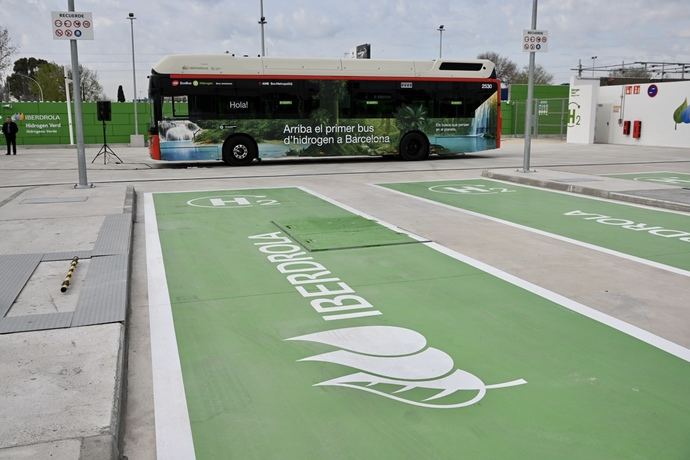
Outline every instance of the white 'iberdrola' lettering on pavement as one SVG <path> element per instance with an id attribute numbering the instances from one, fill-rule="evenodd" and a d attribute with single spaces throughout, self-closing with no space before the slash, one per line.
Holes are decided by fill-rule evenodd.
<path id="1" fill-rule="evenodd" d="M 686 242 L 690 242 L 690 232 L 680 230 L 668 229 L 661 226 L 651 226 L 645 223 L 637 223 L 631 220 L 613 217 L 595 213 L 589 213 L 578 210 L 567 212 L 563 214 L 566 216 L 572 216 L 581 217 L 585 220 L 591 220 L 601 224 L 607 225 L 618 226 L 625 229 L 635 231 L 644 231 L 659 237 L 670 238 L 677 238 L 681 241 Z"/>
<path id="2" fill-rule="evenodd" d="M 286 276 L 287 281 L 305 298 L 310 299 L 310 306 L 321 315 L 324 320 L 339 320 L 381 315 L 380 311 L 374 310 L 372 305 L 366 299 L 357 295 L 353 289 L 330 272 L 326 267 L 315 261 L 297 244 L 281 232 L 248 236 L 250 240 L 260 240 L 254 243 L 262 254 L 267 254 L 268 261 L 276 265 L 277 270 Z M 340 313 L 353 310 L 365 310 L 348 313 Z"/>

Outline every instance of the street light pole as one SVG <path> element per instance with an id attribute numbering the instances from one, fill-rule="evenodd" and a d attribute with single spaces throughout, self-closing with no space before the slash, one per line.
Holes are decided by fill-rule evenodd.
<path id="1" fill-rule="evenodd" d="M 70 97 L 69 84 L 72 80 L 68 78 L 68 73 L 67 66 L 63 67 L 64 73 L 65 87 L 67 112 L 68 118 L 68 126 L 70 142 L 70 145 L 74 145 L 73 126 L 72 119 L 71 102 Z"/>
<path id="2" fill-rule="evenodd" d="M 596 59 L 599 57 L 597 56 L 593 56 L 591 57 L 592 61 L 592 77 L 596 76 L 595 75 L 595 69 L 594 71 Z"/>
<path id="3" fill-rule="evenodd" d="M 134 134 L 138 136 L 138 124 L 137 101 L 136 74 L 135 67 L 135 49 L 134 45 L 133 22 L 136 19 L 133 13 L 129 13 L 128 18 L 126 18 L 130 20 L 131 36 L 132 60 L 133 86 L 134 95 L 133 93 L 134 119 L 134 125 L 135 129 Z"/>
<path id="4" fill-rule="evenodd" d="M 264 27 L 267 22 L 266 19 L 264 15 L 263 4 L 263 0 L 260 0 L 260 19 L 259 23 L 261 27 L 261 57 L 265 57 L 265 42 Z"/>
<path id="5" fill-rule="evenodd" d="M 16 75 L 18 75 L 22 77 L 24 77 L 34 82 L 38 86 L 40 94 L 40 101 L 43 102 L 44 100 L 43 91 L 41 86 L 38 81 L 33 78 L 29 76 L 24 74 L 16 73 Z"/>
<path id="6" fill-rule="evenodd" d="M 444 25 L 440 25 L 438 29 L 437 29 L 440 33 L 439 52 L 439 59 L 443 58 L 442 57 L 442 38 L 444 30 Z"/>

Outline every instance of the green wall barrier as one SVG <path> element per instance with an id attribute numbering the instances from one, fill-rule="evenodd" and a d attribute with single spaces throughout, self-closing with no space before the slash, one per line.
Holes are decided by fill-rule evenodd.
<path id="1" fill-rule="evenodd" d="M 559 135 L 564 136 L 566 132 L 567 116 L 567 108 L 569 93 L 569 85 L 535 85 L 534 90 L 536 125 L 536 135 Z M 502 120 L 502 135 L 515 135 L 524 136 L 527 93 L 527 84 L 512 84 L 510 88 L 510 100 L 501 102 Z"/>
<path id="2" fill-rule="evenodd" d="M 4 121 L 7 116 L 13 117 L 19 128 L 17 143 L 21 145 L 69 145 L 69 139 L 67 107 L 65 102 L 5 102 L 0 105 L 0 113 Z M 130 135 L 134 133 L 134 108 L 131 102 L 120 103 L 112 102 L 112 120 L 106 123 L 106 135 L 108 144 L 130 143 Z M 86 144 L 103 144 L 103 131 L 102 122 L 97 120 L 97 104 L 93 102 L 83 102 L 82 106 L 83 116 L 84 140 Z M 146 136 L 150 120 L 150 106 L 148 102 L 139 102 L 137 106 L 139 133 Z M 75 121 L 74 110 L 72 110 L 73 130 Z M 74 140 L 76 142 L 76 133 Z"/>

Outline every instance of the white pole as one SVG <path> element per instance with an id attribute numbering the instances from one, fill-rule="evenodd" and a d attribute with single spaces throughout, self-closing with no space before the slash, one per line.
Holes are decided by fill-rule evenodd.
<path id="1" fill-rule="evenodd" d="M 535 63 L 535 52 L 531 50 L 529 60 L 528 85 L 525 126 L 524 151 L 523 172 L 529 172 L 530 165 L 531 143 L 531 134 L 533 122 L 532 120 L 533 114 L 534 71 Z M 531 30 L 536 30 L 537 14 L 537 0 L 533 0 Z"/>
<path id="2" fill-rule="evenodd" d="M 132 59 L 133 87 L 134 95 L 133 93 L 134 116 L 134 121 L 135 129 L 134 134 L 138 136 L 138 124 L 137 101 L 136 74 L 135 67 L 135 50 L 134 43 L 133 24 L 133 20 L 136 19 L 133 13 L 129 13 L 129 17 L 131 28 L 131 37 Z"/>
<path id="3" fill-rule="evenodd" d="M 444 25 L 440 25 L 438 29 L 436 29 L 440 32 L 439 47 L 439 59 L 443 58 L 442 57 L 442 35 L 444 31 Z"/>
<path id="4" fill-rule="evenodd" d="M 264 15 L 263 4 L 263 0 L 260 0 L 260 19 L 259 23 L 261 26 L 261 57 L 265 57 L 265 44 L 264 27 L 267 22 Z"/>
<path id="5" fill-rule="evenodd" d="M 74 102 L 75 113 L 78 161 L 79 177 L 79 183 L 74 188 L 90 188 L 87 179 L 83 126 L 82 106 L 81 95 L 81 79 L 78 60 L 78 52 L 77 41 L 73 39 L 70 41 L 73 82 Z M 74 12 L 74 0 L 68 0 L 68 11 Z"/>
<path id="6" fill-rule="evenodd" d="M 70 145 L 74 145 L 74 140 L 72 120 L 72 116 L 70 96 L 69 83 L 70 81 L 68 77 L 68 73 L 67 66 L 63 66 L 64 73 L 65 85 L 66 97 L 66 101 L 68 121 L 68 126 L 70 142 Z"/>

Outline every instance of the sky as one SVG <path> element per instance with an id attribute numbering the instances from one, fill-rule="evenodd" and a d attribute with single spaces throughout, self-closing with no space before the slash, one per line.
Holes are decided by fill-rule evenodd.
<path id="1" fill-rule="evenodd" d="M 426 60 L 439 56 L 439 25 L 443 24 L 443 59 L 475 59 L 480 52 L 493 51 L 511 59 L 520 67 L 527 66 L 529 55 L 521 50 L 522 32 L 531 25 L 532 1 L 526 0 L 416 0 L 264 0 L 266 57 L 307 57 L 348 58 L 357 44 L 371 43 L 372 58 Z M 134 13 L 135 60 L 138 98 L 147 98 L 147 78 L 152 66 L 164 55 L 188 53 L 230 53 L 255 56 L 261 52 L 260 25 L 260 0 L 75 0 L 75 11 L 93 12 L 95 40 L 78 42 L 80 64 L 96 71 L 107 96 L 116 100 L 118 85 L 122 85 L 128 100 L 132 98 L 132 57 L 129 12 Z M 549 31 L 548 52 L 536 54 L 536 62 L 553 75 L 555 84 L 568 82 L 580 58 L 584 66 L 614 65 L 623 62 L 645 61 L 690 62 L 690 3 L 686 0 L 608 0 L 541 0 L 538 5 L 537 29 Z M 67 11 L 67 0 L 0 0 L 0 27 L 7 28 L 17 49 L 14 59 L 32 56 L 65 65 L 70 63 L 69 42 L 52 39 L 51 11 Z"/>

